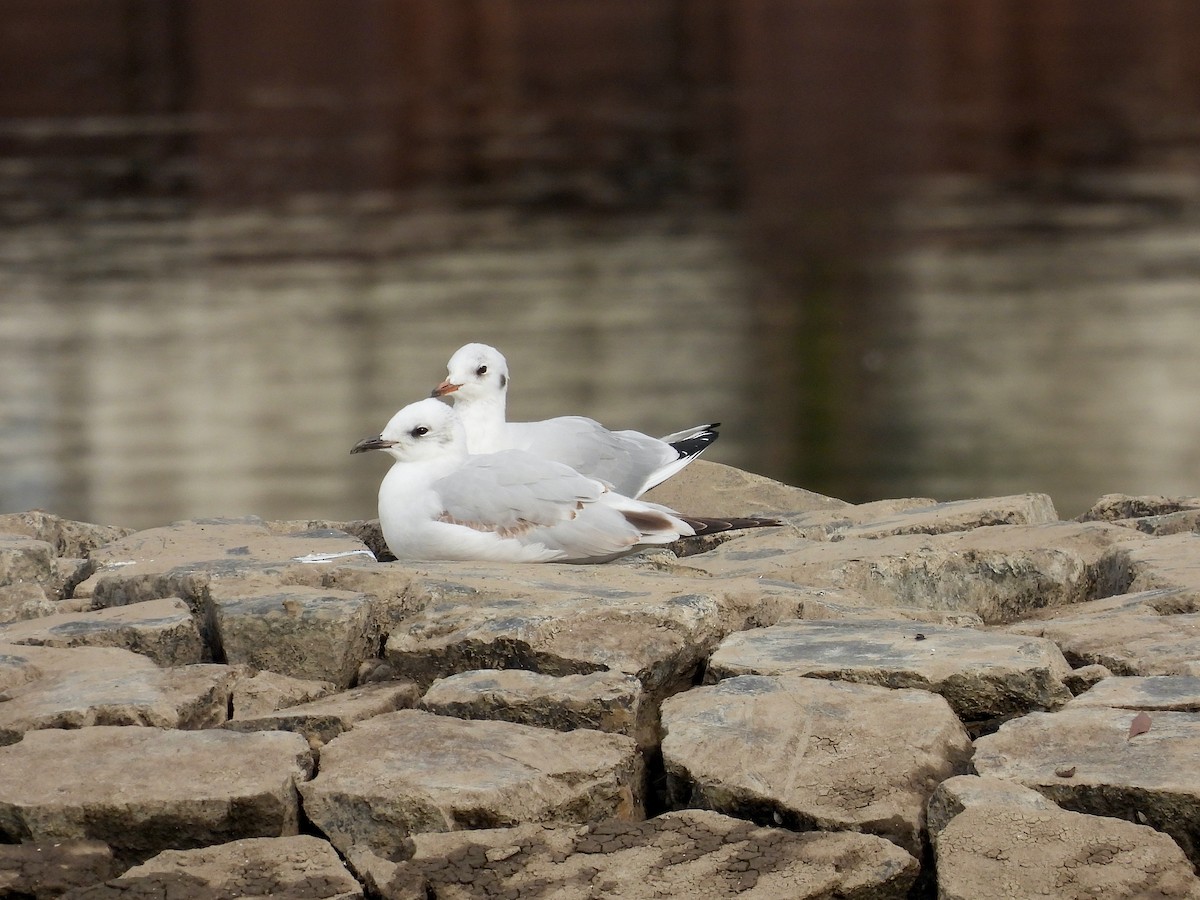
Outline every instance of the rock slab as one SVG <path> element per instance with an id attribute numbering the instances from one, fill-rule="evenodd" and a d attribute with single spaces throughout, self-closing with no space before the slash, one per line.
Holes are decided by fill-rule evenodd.
<path id="1" fill-rule="evenodd" d="M 670 804 L 676 808 L 694 806 L 800 830 L 852 830 L 878 834 L 919 856 L 926 801 L 940 780 L 966 771 L 972 747 L 963 727 L 943 698 L 923 691 L 901 690 L 789 676 L 747 676 L 732 677 L 712 687 L 698 688 L 668 699 L 662 707 L 663 753 Z"/>

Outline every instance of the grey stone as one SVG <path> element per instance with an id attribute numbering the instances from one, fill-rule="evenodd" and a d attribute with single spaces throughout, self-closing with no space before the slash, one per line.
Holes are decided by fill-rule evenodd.
<path id="1" fill-rule="evenodd" d="M 202 662 L 203 650 L 199 629 L 187 605 L 178 598 L 164 598 L 116 608 L 74 613 L 60 613 L 30 621 L 0 627 L 0 642 L 58 647 L 99 646 L 127 649 L 145 655 L 161 666 L 176 666 Z"/>
<path id="2" fill-rule="evenodd" d="M 696 806 L 800 830 L 853 830 L 882 835 L 919 856 L 926 801 L 938 782 L 966 771 L 972 747 L 966 733 L 944 699 L 932 693 L 786 676 L 771 677 L 744 675 L 671 697 L 662 705 L 663 751 L 669 801 L 673 807 Z"/>
<path id="3" fill-rule="evenodd" d="M 1113 557 L 1127 567 L 1130 581 L 1126 591 L 1133 592 L 1167 589 L 1184 591 L 1191 598 L 1192 612 L 1200 599 L 1200 534 L 1184 533 L 1126 542 L 1113 549 Z"/>
<path id="4" fill-rule="evenodd" d="M 580 822 L 614 818 L 638 820 L 643 817 L 643 765 L 635 743 L 627 737 L 585 730 L 564 733 L 498 721 L 465 721 L 416 710 L 404 710 L 372 717 L 332 740 L 322 749 L 320 773 L 314 780 L 300 786 L 307 817 L 344 853 L 357 843 L 381 856 L 392 857 L 411 833 L 508 826 L 522 822 Z"/>
<path id="5" fill-rule="evenodd" d="M 435 679 L 460 672 L 491 668 L 520 668 L 560 676 L 609 670 L 637 677 L 654 700 L 689 686 L 706 655 L 729 632 L 795 615 L 812 591 L 762 583 L 755 579 L 730 579 L 715 590 L 711 579 L 624 570 L 620 576 L 603 567 L 485 566 L 460 565 L 429 568 L 446 578 L 454 571 L 454 582 L 445 581 L 441 596 L 389 634 L 384 657 L 397 675 L 427 687 Z"/>
<path id="6" fill-rule="evenodd" d="M 744 674 L 811 676 L 891 687 L 917 688 L 941 694 L 964 722 L 978 722 L 1038 710 L 1056 709 L 1072 698 L 1062 679 L 1071 671 L 1055 644 L 1047 640 L 936 625 L 857 620 L 853 621 L 795 621 L 733 634 L 726 638 L 710 658 L 705 679 L 708 683 Z"/>
<path id="7" fill-rule="evenodd" d="M 924 507 L 910 508 L 876 520 L 863 522 L 834 531 L 830 536 L 832 540 L 866 537 L 880 537 L 905 534 L 940 534 L 1000 525 L 1037 525 L 1058 522 L 1059 517 L 1049 496 L 1044 494 L 1028 493 L 1017 495 L 936 503 Z"/>
<path id="8" fill-rule="evenodd" d="M 1106 667 L 1098 664 L 1088 664 L 1072 670 L 1063 680 L 1065 684 L 1073 695 L 1078 695 L 1088 690 L 1103 679 L 1111 677 L 1113 673 Z"/>
<path id="9" fill-rule="evenodd" d="M 73 888 L 95 884 L 118 874 L 119 868 L 108 845 L 100 841 L 86 840 L 47 840 L 8 845 L 0 843 L 0 897 L 24 900 L 48 900 L 59 897 Z"/>
<path id="10" fill-rule="evenodd" d="M 1167 497 L 1162 495 L 1138 496 L 1115 493 L 1104 495 L 1087 511 L 1078 517 L 1078 521 L 1112 521 L 1136 519 L 1166 515 L 1187 510 L 1200 510 L 1200 498 L 1190 497 Z"/>
<path id="11" fill-rule="evenodd" d="M 1075 665 L 1099 664 L 1119 675 L 1200 675 L 1200 613 L 1196 601 L 1200 596 L 1184 590 L 1159 589 L 1119 595 L 1055 611 L 1052 617 L 1006 625 L 1006 631 L 1051 639 L 1058 645 L 1069 662 Z"/>
<path id="12" fill-rule="evenodd" d="M 328 681 L 340 688 L 350 686 L 362 661 L 376 654 L 379 640 L 371 598 L 363 594 L 301 586 L 278 586 L 254 584 L 237 579 L 212 583 L 208 589 L 215 633 L 223 656 L 229 663 L 241 663 L 298 678 Z"/>
<path id="13" fill-rule="evenodd" d="M 1157 897 L 1190 900 L 1200 899 L 1200 886 L 1185 855 L 1168 836 L 1150 828 L 1111 817 L 1095 816 L 1060 809 L 1037 793 L 1009 782 L 985 778 L 955 777 L 939 786 L 930 801 L 930 818 L 938 877 L 938 897 L 947 900 L 1000 900 L 1004 898 L 1045 896 L 1056 897 L 1135 898 Z"/>
<path id="14" fill-rule="evenodd" d="M 362 900 L 363 890 L 328 843 L 315 837 L 297 835 L 285 837 L 247 838 L 197 849 L 164 851 L 109 882 L 69 893 L 63 900 L 161 900 L 165 898 L 288 898 L 292 900 Z"/>
<path id="15" fill-rule="evenodd" d="M 46 542 L 23 536 L 0 532 L 0 585 L 12 585 L 24 583 L 31 583 L 43 586 L 52 584 L 55 580 L 54 554 L 52 545 Z"/>
<path id="16" fill-rule="evenodd" d="M 144 656 L 113 648 L 80 648 L 64 649 L 32 646 L 0 645 L 0 684 L 6 702 L 0 702 L 0 744 L 10 744 L 36 729 L 75 728 L 102 725 L 143 725 L 164 728 L 198 729 L 211 727 L 225 721 L 236 672 L 225 666 L 206 664 L 163 669 Z"/>
<path id="17" fill-rule="evenodd" d="M 0 838 L 7 841 L 89 838 L 107 842 L 121 860 L 139 862 L 165 849 L 186 849 L 239 838 L 296 835 L 300 815 L 295 783 L 310 776 L 313 764 L 307 743 L 298 735 L 281 732 L 239 734 L 219 729 L 192 731 L 138 727 L 98 726 L 69 731 L 47 730 L 29 732 L 19 743 L 0 748 Z"/>
<path id="18" fill-rule="evenodd" d="M 386 713 L 413 706 L 419 694 L 418 687 L 410 682 L 386 682 L 361 686 L 274 711 L 236 718 L 225 723 L 222 727 L 237 731 L 285 730 L 303 734 L 313 749 L 318 749 L 359 722 Z"/>
<path id="19" fill-rule="evenodd" d="M 269 671 L 250 671 L 254 673 L 238 679 L 233 690 L 232 701 L 232 720 L 250 719 L 321 698 L 335 692 L 337 687 L 331 682 L 296 678 Z"/>
<path id="20" fill-rule="evenodd" d="M 36 582 L 18 582 L 20 583 L 0 585 L 0 625 L 23 621 L 52 615 L 59 611 L 57 603 L 50 599 L 44 587 Z"/>
<path id="21" fill-rule="evenodd" d="M 700 459 L 644 495 L 643 499 L 668 506 L 688 515 L 716 517 L 729 516 L 773 516 L 817 510 L 835 510 L 850 507 L 848 503 L 721 464 Z"/>
<path id="22" fill-rule="evenodd" d="M 1089 707 L 1096 706 L 1140 710 L 1200 713 L 1200 676 L 1169 676 L 1127 677 L 1115 676 L 1099 681 L 1087 691 L 1076 697 L 1068 704 L 1068 708 Z"/>
<path id="23" fill-rule="evenodd" d="M 794 833 L 784 829 L 766 828 L 708 811 L 675 811 L 643 822 L 611 821 L 580 827 L 517 826 L 512 828 L 415 835 L 413 856 L 398 863 L 352 849 L 349 860 L 363 872 L 368 884 L 385 900 L 463 900 L 487 896 L 552 897 L 556 900 L 687 898 L 694 900 L 735 897 L 747 900 L 830 900 L 898 900 L 905 897 L 917 874 L 916 860 L 890 842 L 874 836 L 849 833 Z"/>
<path id="24" fill-rule="evenodd" d="M 84 558 L 100 547 L 133 533 L 133 529 L 118 526 L 104 525 L 74 521 L 40 510 L 32 510 L 24 512 L 0 515 L 0 531 L 24 535 L 51 544 L 55 556 L 67 558 Z"/>
<path id="25" fill-rule="evenodd" d="M 614 671 L 556 677 L 517 669 L 503 670 L 487 669 L 462 673 L 437 680 L 419 701 L 420 708 L 440 714 L 470 719 L 496 719 L 564 731 L 582 728 L 627 735 L 645 749 L 657 744 L 657 711 L 653 704 L 646 701 L 640 680 Z"/>
<path id="26" fill-rule="evenodd" d="M 1134 710 L 1083 706 L 1052 713 L 1033 713 L 1004 724 L 996 733 L 977 740 L 974 763 L 977 773 L 1012 780 L 1034 789 L 1066 809 L 1102 816 L 1132 819 L 1170 834 L 1194 863 L 1200 863 L 1200 783 L 1194 775 L 1200 771 L 1200 713 L 1152 712 L 1149 731 L 1131 736 Z"/>
<path id="27" fill-rule="evenodd" d="M 689 558 L 689 564 L 719 578 L 743 575 L 800 585 L 856 591 L 880 608 L 898 606 L 972 613 L 991 625 L 1015 620 L 1047 607 L 1064 606 L 1126 590 L 1129 574 L 1125 560 L 1109 552 L 1116 543 L 1128 539 L 1128 531 L 1110 523 L 1057 523 L 1038 525 L 1002 525 L 942 534 L 914 534 L 826 541 L 798 542 L 784 529 L 758 529 L 752 540 L 731 540 L 702 556 Z"/>

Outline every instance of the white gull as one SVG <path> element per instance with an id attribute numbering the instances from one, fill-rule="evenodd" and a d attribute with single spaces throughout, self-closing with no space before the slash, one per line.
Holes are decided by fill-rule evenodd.
<path id="1" fill-rule="evenodd" d="M 601 480 L 623 496 L 636 497 L 680 471 L 718 438 L 718 423 L 700 425 L 659 439 L 633 430 L 612 431 L 592 419 L 580 416 L 566 416 L 531 422 L 507 422 L 506 417 L 506 395 L 510 379 L 506 359 L 497 349 L 482 343 L 469 343 L 458 349 L 448 361 L 446 378 L 431 393 L 452 402 L 465 428 L 469 451 L 475 455 L 513 449 L 524 450 L 566 465 L 583 474 Z"/>
<path id="2" fill-rule="evenodd" d="M 779 523 L 756 519 L 701 519 L 682 516 L 665 507 L 623 496 L 596 479 L 581 474 L 564 465 L 521 450 L 469 455 L 463 424 L 451 407 L 431 397 L 400 409 L 379 435 L 359 442 L 351 451 L 383 450 L 395 459 L 379 489 L 379 521 L 388 548 L 400 560 L 481 560 L 519 562 L 594 562 L 612 558 L 642 545 L 663 544 L 698 533 Z"/>

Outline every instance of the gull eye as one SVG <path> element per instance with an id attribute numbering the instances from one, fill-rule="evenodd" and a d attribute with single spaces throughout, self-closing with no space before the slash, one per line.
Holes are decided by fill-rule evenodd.
<path id="1" fill-rule="evenodd" d="M 476 376 L 481 377 L 487 373 L 488 369 L 487 365 L 481 365 L 475 372 Z"/>
<path id="2" fill-rule="evenodd" d="M 425 435 L 429 432 L 429 428 L 425 426 L 416 426 L 410 433 L 412 437 L 419 438 Z"/>

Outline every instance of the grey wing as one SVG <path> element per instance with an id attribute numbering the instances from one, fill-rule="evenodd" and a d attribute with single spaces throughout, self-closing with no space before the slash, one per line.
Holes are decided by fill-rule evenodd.
<path id="1" fill-rule="evenodd" d="M 677 460 L 679 456 L 669 444 L 636 431 L 612 432 L 591 418 L 570 416 L 529 423 L 509 423 L 524 449 L 564 464 L 580 472 L 611 485 L 616 492 L 628 496 L 636 496 L 643 491 L 656 472 Z"/>
<path id="2" fill-rule="evenodd" d="M 586 504 L 594 502 L 603 492 L 603 485 L 569 468 L 517 449 L 470 457 L 464 466 L 432 484 L 443 505 L 442 520 L 513 538 L 537 528 L 548 527 L 573 519 Z"/>

